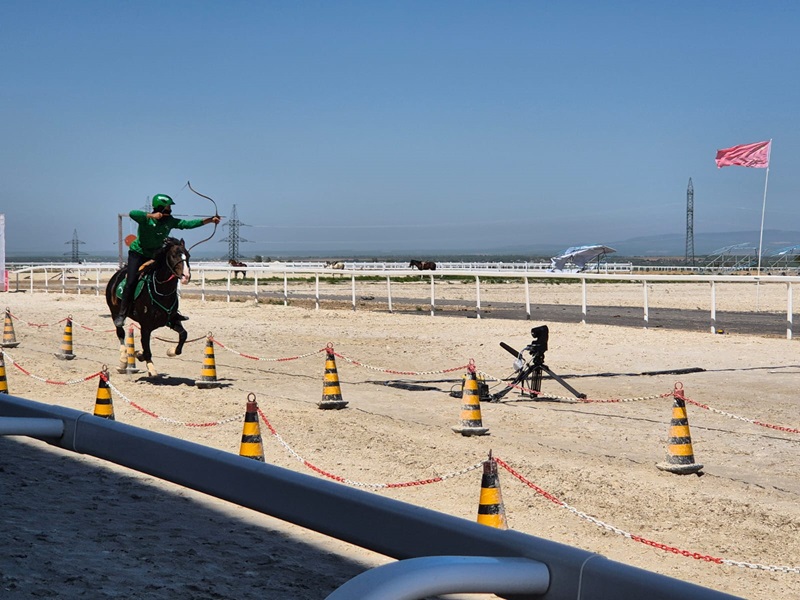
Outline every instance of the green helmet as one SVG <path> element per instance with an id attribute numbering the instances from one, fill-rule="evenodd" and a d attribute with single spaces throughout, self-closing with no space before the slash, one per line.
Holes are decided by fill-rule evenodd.
<path id="1" fill-rule="evenodd" d="M 158 209 L 166 207 L 174 204 L 172 198 L 167 195 L 163 194 L 156 194 L 152 199 L 152 205 L 154 209 Z"/>

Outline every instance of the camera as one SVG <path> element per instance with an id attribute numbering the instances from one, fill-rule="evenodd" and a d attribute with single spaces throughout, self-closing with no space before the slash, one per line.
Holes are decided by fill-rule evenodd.
<path id="1" fill-rule="evenodd" d="M 533 340 L 530 345 L 525 348 L 531 354 L 542 354 L 547 351 L 548 347 L 549 331 L 547 324 L 542 326 L 532 327 L 531 332 Z"/>

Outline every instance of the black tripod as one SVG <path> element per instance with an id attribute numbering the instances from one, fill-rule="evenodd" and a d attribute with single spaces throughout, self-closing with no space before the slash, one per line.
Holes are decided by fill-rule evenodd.
<path id="1" fill-rule="evenodd" d="M 500 342 L 501 347 L 516 357 L 515 364 L 515 375 L 507 387 L 492 396 L 490 401 L 497 402 L 513 389 L 520 386 L 525 388 L 520 395 L 534 399 L 541 398 L 541 383 L 544 372 L 578 398 L 585 399 L 586 395 L 579 392 L 572 387 L 562 378 L 544 364 L 544 356 L 548 346 L 549 328 L 546 325 L 532 328 L 531 333 L 534 341 L 519 352 L 504 342 Z M 530 357 L 524 362 L 523 352 L 529 353 Z"/>

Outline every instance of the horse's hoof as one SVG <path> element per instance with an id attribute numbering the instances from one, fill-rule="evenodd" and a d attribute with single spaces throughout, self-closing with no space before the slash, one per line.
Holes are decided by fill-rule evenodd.
<path id="1" fill-rule="evenodd" d="M 176 352 L 172 349 L 168 349 L 167 352 L 167 356 L 169 357 L 173 357 L 177 356 Z"/>
<path id="2" fill-rule="evenodd" d="M 152 363 L 147 363 L 147 369 L 149 377 L 153 377 L 154 378 L 159 376 L 159 374 Z"/>

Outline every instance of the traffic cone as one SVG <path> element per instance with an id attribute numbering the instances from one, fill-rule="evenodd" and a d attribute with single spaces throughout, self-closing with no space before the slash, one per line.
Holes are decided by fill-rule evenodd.
<path id="1" fill-rule="evenodd" d="M 488 428 L 482 426 L 482 422 L 480 404 L 480 393 L 474 363 L 471 359 L 462 392 L 461 424 L 452 427 L 452 430 L 465 436 L 480 435 L 484 435 L 488 432 Z"/>
<path id="2" fill-rule="evenodd" d="M 110 388 L 108 384 L 109 374 L 105 364 L 99 378 L 99 383 L 96 397 L 96 401 L 93 415 L 111 420 L 115 420 L 112 400 Z"/>
<path id="3" fill-rule="evenodd" d="M 71 315 L 66 320 L 65 330 L 62 338 L 62 342 L 60 352 L 56 354 L 57 358 L 64 360 L 71 360 L 75 358 L 75 354 L 73 354 L 72 322 Z"/>
<path id="4" fill-rule="evenodd" d="M 133 326 L 130 326 L 126 338 L 126 362 L 124 368 L 117 368 L 117 373 L 128 374 L 134 374 L 141 371 L 136 366 L 136 357 L 134 337 L 134 330 Z"/>
<path id="5" fill-rule="evenodd" d="M 5 314 L 3 338 L 0 347 L 9 348 L 14 348 L 20 344 L 16 339 L 13 323 L 9 308 L 6 308 Z"/>
<path id="6" fill-rule="evenodd" d="M 496 461 L 492 458 L 492 454 L 490 450 L 488 460 L 483 463 L 483 471 L 477 519 L 478 523 L 489 526 L 502 529 L 507 529 L 507 525 L 505 511 L 502 499 Z"/>
<path id="7" fill-rule="evenodd" d="M 205 389 L 220 387 L 221 383 L 217 381 L 213 339 L 209 333 L 204 352 L 204 357 L 200 380 L 196 380 L 195 384 L 198 388 Z"/>
<path id="8" fill-rule="evenodd" d="M 687 413 L 685 404 L 682 384 L 677 383 L 673 393 L 674 402 L 667 451 L 667 462 L 656 464 L 658 469 L 678 474 L 688 474 L 697 473 L 702 470 L 703 465 L 695 463 Z"/>
<path id="9" fill-rule="evenodd" d="M 4 358 L 5 354 L 0 349 L 0 393 L 8 394 L 9 393 L 6 376 Z"/>
<path id="10" fill-rule="evenodd" d="M 255 394 L 251 393 L 248 396 L 239 455 L 245 457 L 250 458 L 261 462 L 265 462 L 262 440 L 260 430 L 257 404 L 255 400 Z"/>
<path id="11" fill-rule="evenodd" d="M 349 403 L 343 400 L 339 381 L 334 352 L 332 344 L 329 343 L 326 348 L 326 357 L 322 399 L 318 404 L 319 409 L 340 409 L 345 407 Z"/>

